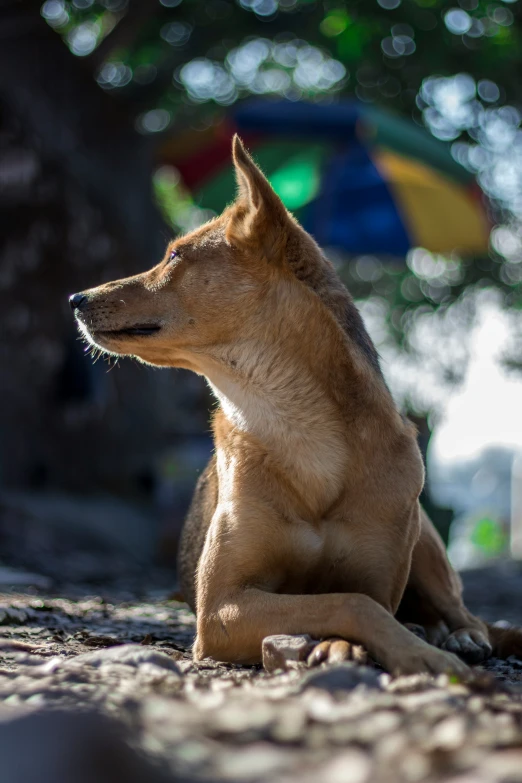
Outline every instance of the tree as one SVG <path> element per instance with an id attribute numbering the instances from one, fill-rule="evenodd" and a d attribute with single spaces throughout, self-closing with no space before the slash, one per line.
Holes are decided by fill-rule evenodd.
<path id="1" fill-rule="evenodd" d="M 522 103 L 519 3 L 471 0 L 413 0 L 167 0 L 0 0 L 0 102 L 2 231 L 0 240 L 1 328 L 7 339 L 3 348 L 2 477 L 13 484 L 44 481 L 46 476 L 67 487 L 118 486 L 151 466 L 157 448 L 182 426 L 174 415 L 165 427 L 166 406 L 157 402 L 173 395 L 170 377 L 125 365 L 120 372 L 107 375 L 81 361 L 65 295 L 109 278 L 129 274 L 158 260 L 173 228 L 164 222 L 152 191 L 152 175 L 160 145 L 175 132 L 207 128 L 225 114 L 232 103 L 255 93 L 334 100 L 345 95 L 384 104 L 428 125 L 437 136 L 456 143 L 455 154 L 478 171 L 502 210 L 514 210 L 522 189 L 522 178 L 514 184 L 511 201 L 503 196 L 493 174 L 503 153 L 492 144 L 507 125 L 513 132 L 510 155 L 519 149 L 517 104 Z M 391 303 L 388 318 L 398 340 L 406 343 L 412 314 L 441 306 L 433 281 L 421 278 L 413 266 L 382 270 L 375 276 L 360 275 L 361 262 L 356 259 L 344 269 L 356 296 L 385 295 Z M 448 280 L 449 302 L 485 280 L 502 288 L 511 304 L 519 303 L 521 246 L 515 226 L 497 235 L 496 257 L 459 265 L 459 272 Z M 195 413 L 201 423 L 207 396 L 197 385 Z M 442 89 L 451 90 L 454 113 L 438 98 Z M 131 433 L 125 425 L 131 407 L 139 431 Z M 188 387 L 184 380 L 175 386 L 181 396 Z M 498 130 L 484 136 L 485 121 Z M 465 71 L 468 82 L 451 81 Z M 75 450 L 74 468 L 68 456 Z"/>
<path id="2" fill-rule="evenodd" d="M 68 293 L 146 268 L 161 256 L 170 233 L 153 201 L 151 179 L 151 144 L 133 130 L 132 118 L 122 105 L 100 90 L 86 64 L 72 55 L 42 17 L 38 3 L 3 2 L 0 24 L 0 83 L 1 183 L 0 294 L 3 343 L 1 427 L 1 476 L 4 484 L 130 491 L 150 482 L 151 468 L 174 425 L 163 397 L 168 396 L 176 403 L 176 387 L 169 391 L 169 381 L 126 362 L 121 372 L 106 374 L 107 367 L 85 361 L 67 302 Z"/>

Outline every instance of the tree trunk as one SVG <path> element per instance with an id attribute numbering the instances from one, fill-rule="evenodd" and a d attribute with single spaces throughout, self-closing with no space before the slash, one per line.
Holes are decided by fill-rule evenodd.
<path id="1" fill-rule="evenodd" d="M 53 161 L 100 205 L 107 217 L 122 234 L 129 248 L 128 273 L 148 266 L 160 259 L 169 237 L 169 230 L 163 222 L 153 201 L 151 189 L 152 145 L 134 130 L 132 118 L 125 105 L 101 89 L 84 62 L 70 53 L 58 35 L 45 23 L 40 14 L 40 4 L 11 2 L 4 2 L 0 22 L 0 94 L 39 145 L 45 158 Z"/>
<path id="2" fill-rule="evenodd" d="M 110 491 L 126 494 L 151 487 L 163 449 L 175 444 L 181 428 L 197 431 L 206 428 L 206 393 L 202 384 L 172 371 L 157 372 L 126 360 L 108 373 L 108 364 L 85 357 L 68 304 L 67 294 L 143 269 L 160 258 L 168 234 L 151 198 L 152 165 L 145 142 L 134 130 L 124 108 L 109 95 L 103 93 L 79 60 L 69 53 L 57 34 L 50 30 L 30 3 L 5 3 L 0 18 L 0 331 L 3 337 L 0 346 L 0 486 L 63 489 L 85 492 Z"/>

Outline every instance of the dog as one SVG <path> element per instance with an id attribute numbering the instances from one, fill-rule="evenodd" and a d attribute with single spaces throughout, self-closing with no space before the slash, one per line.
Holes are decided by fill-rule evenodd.
<path id="1" fill-rule="evenodd" d="M 179 569 L 182 592 L 198 618 L 194 657 L 246 664 L 260 662 L 264 637 L 276 634 L 308 634 L 317 641 L 311 662 L 356 658 L 362 648 L 390 673 L 445 672 L 466 676 L 467 662 L 481 662 L 494 652 L 506 655 L 522 652 L 522 633 L 489 627 L 464 607 L 459 578 L 450 566 L 442 542 L 418 501 L 425 475 L 413 425 L 397 409 L 381 373 L 378 356 L 349 293 L 314 240 L 288 212 L 236 135 L 232 151 L 238 186 L 237 200 L 217 218 L 170 243 L 162 261 L 148 272 L 93 288 L 69 297 L 80 331 L 88 341 L 110 355 L 131 355 L 150 365 L 186 368 L 206 377 L 220 405 L 213 419 L 215 453 L 198 482 L 180 542 Z"/>

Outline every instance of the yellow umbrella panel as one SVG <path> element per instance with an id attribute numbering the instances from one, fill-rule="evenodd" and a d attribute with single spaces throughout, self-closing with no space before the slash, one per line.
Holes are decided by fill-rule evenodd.
<path id="1" fill-rule="evenodd" d="M 449 247 L 466 254 L 487 253 L 490 227 L 481 199 L 481 193 L 478 186 L 458 183 L 417 160 L 406 158 L 384 148 L 374 149 L 372 154 L 373 162 L 382 174 L 393 194 L 395 204 L 401 216 L 411 240 L 411 245 L 424 247 L 433 252 L 447 253 Z"/>

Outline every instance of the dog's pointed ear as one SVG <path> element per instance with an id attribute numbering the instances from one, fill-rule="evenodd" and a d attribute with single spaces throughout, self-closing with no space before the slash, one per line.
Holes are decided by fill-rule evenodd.
<path id="1" fill-rule="evenodd" d="M 237 134 L 233 137 L 232 153 L 238 186 L 238 194 L 237 199 L 231 211 L 229 224 L 227 230 L 227 237 L 231 243 L 252 245 L 261 243 L 267 255 L 273 256 L 276 249 L 280 250 L 286 242 L 286 234 L 291 220 L 290 215 L 266 178 L 245 149 L 241 140 Z"/>
<path id="2" fill-rule="evenodd" d="M 261 208 L 266 200 L 268 207 L 271 200 L 281 203 L 271 187 L 268 181 L 247 152 L 239 136 L 236 133 L 233 138 L 232 147 L 232 154 L 238 187 L 238 199 L 242 201 L 247 205 L 255 209 Z"/>

